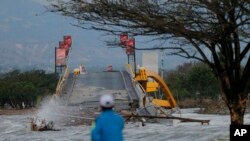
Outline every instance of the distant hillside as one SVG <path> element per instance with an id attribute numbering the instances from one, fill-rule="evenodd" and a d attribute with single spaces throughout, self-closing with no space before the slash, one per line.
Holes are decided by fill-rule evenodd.
<path id="1" fill-rule="evenodd" d="M 54 45 L 46 44 L 44 45 L 36 43 L 25 44 L 25 45 L 18 43 L 10 43 L 6 44 L 2 43 L 0 45 L 1 58 L 0 65 L 0 73 L 8 72 L 15 69 L 25 70 L 36 69 L 42 69 L 48 71 L 53 71 L 54 69 Z"/>
<path id="2" fill-rule="evenodd" d="M 39 69 L 44 70 L 47 72 L 54 72 L 54 52 L 55 48 L 54 47 L 58 44 L 52 43 L 4 43 L 0 42 L 0 73 L 10 72 L 11 71 L 17 69 L 22 71 L 26 71 L 34 69 Z M 80 49 L 74 46 L 71 51 L 69 55 L 69 59 L 67 61 L 69 66 L 71 70 L 78 67 L 81 64 L 85 65 L 86 69 L 90 71 L 104 71 L 108 65 L 112 65 L 114 69 L 119 70 L 123 67 L 126 60 L 126 55 L 122 53 L 122 50 L 111 50 L 104 47 L 97 48 L 99 49 L 88 47 L 90 48 L 82 48 Z"/>

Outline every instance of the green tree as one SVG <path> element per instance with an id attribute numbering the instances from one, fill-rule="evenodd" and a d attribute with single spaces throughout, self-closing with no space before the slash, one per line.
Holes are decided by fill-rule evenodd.
<path id="1" fill-rule="evenodd" d="M 218 98 L 219 93 L 220 93 L 218 85 L 218 81 L 210 69 L 205 64 L 201 63 L 193 62 L 189 62 L 191 63 L 185 63 L 181 65 L 178 66 L 176 70 L 173 70 L 167 73 L 167 82 L 169 82 L 169 85 L 173 91 L 173 92 L 178 93 L 178 97 L 180 100 L 184 98 L 197 98 L 197 93 L 199 93 L 198 99 L 199 98 Z"/>
<path id="2" fill-rule="evenodd" d="M 5 82 L 1 80 L 0 81 L 0 106 L 3 107 L 4 107 L 4 103 L 5 104 L 7 100 L 7 96 L 6 87 L 7 86 L 6 82 Z"/>
<path id="3" fill-rule="evenodd" d="M 178 96 L 178 99 L 181 100 L 187 98 L 193 98 L 194 96 L 190 93 L 188 89 L 190 84 L 188 84 L 187 77 L 187 73 L 181 72 L 177 70 L 176 71 L 172 71 L 167 74 L 167 81 L 171 89 L 176 97 Z"/>
<path id="4" fill-rule="evenodd" d="M 11 107 L 16 108 L 23 108 L 23 104 L 27 107 L 34 107 L 38 98 L 43 97 L 49 94 L 51 94 L 55 91 L 56 85 L 58 80 L 55 74 L 46 74 L 45 71 L 39 70 L 35 70 L 27 71 L 22 73 L 18 70 L 14 70 L 14 71 L 4 74 L 3 75 L 0 80 L 0 103 L 2 108 L 5 104 L 9 104 Z"/>
<path id="5" fill-rule="evenodd" d="M 193 94 L 197 94 L 199 93 L 198 97 L 201 98 L 218 98 L 219 92 L 218 82 L 215 77 L 211 70 L 204 64 L 195 64 L 192 68 L 187 75 L 188 75 L 187 81 L 189 84 L 189 92 Z"/>

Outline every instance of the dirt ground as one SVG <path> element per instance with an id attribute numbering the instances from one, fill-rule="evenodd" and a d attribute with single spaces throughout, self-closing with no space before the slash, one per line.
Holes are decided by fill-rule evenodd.
<path id="1" fill-rule="evenodd" d="M 37 112 L 37 108 L 31 108 L 27 109 L 0 109 L 0 115 L 20 115 L 29 114 L 33 114 Z"/>

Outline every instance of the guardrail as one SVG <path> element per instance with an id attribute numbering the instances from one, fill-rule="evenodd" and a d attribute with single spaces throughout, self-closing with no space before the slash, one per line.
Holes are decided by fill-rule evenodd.
<path id="1" fill-rule="evenodd" d="M 66 66 L 64 73 L 61 75 L 58 81 L 57 88 L 56 86 L 56 91 L 54 95 L 59 96 L 61 95 L 59 94 L 61 94 L 63 89 L 65 85 L 66 80 L 68 79 L 69 73 L 70 71 L 68 66 Z"/>
<path id="2" fill-rule="evenodd" d="M 146 92 L 142 86 L 141 85 L 141 84 L 134 80 L 135 76 L 135 73 L 134 73 L 132 68 L 130 64 L 126 64 L 125 69 L 130 75 L 130 79 L 132 80 L 132 84 L 138 97 L 139 97 L 139 106 L 140 108 L 144 108 L 145 106 L 145 100 Z"/>
<path id="3" fill-rule="evenodd" d="M 128 73 L 132 76 L 132 80 L 135 76 L 135 72 L 133 72 L 133 70 L 130 64 L 126 64 L 125 68 Z"/>
<path id="4" fill-rule="evenodd" d="M 127 83 L 125 79 L 124 75 L 120 70 L 120 73 L 122 77 L 125 88 L 128 93 L 129 99 L 130 99 L 130 103 L 133 103 L 133 100 L 130 94 L 129 93 L 129 89 L 127 85 Z"/>

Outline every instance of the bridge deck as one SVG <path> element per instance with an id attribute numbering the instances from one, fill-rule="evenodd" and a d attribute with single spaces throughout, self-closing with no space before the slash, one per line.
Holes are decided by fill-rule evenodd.
<path id="1" fill-rule="evenodd" d="M 133 87 L 131 79 L 130 79 L 126 73 L 127 72 L 101 72 L 97 73 L 80 74 L 75 78 L 73 78 L 75 76 L 71 75 L 68 76 L 72 78 L 68 78 L 70 81 L 66 86 L 65 92 L 66 94 L 65 96 L 67 100 L 67 104 L 71 106 L 80 106 L 82 110 L 93 109 L 98 109 L 99 105 L 98 101 L 99 101 L 100 96 L 103 94 L 113 94 L 115 99 L 115 109 L 120 110 L 127 109 L 131 109 L 130 105 L 134 102 L 138 102 L 140 100 L 139 99 Z"/>

